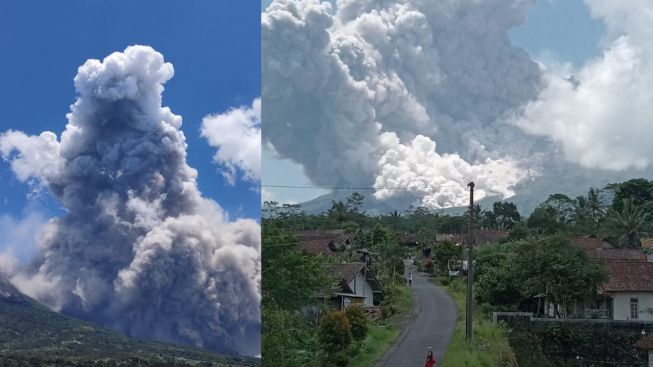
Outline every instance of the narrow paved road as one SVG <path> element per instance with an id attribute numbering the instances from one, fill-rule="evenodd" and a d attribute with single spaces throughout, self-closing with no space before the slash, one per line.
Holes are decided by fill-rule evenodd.
<path id="1" fill-rule="evenodd" d="M 413 307 L 410 320 L 404 326 L 400 335 L 395 343 L 375 365 L 377 367 L 424 367 L 425 358 L 429 347 L 431 346 L 439 366 L 453 333 L 457 317 L 457 308 L 453 299 L 442 289 L 436 286 L 428 279 L 416 272 L 415 266 L 407 264 L 406 269 L 413 273 L 412 295 Z"/>

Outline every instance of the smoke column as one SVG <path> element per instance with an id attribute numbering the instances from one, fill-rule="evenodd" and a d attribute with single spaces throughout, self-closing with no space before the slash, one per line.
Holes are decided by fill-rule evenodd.
<path id="1" fill-rule="evenodd" d="M 51 131 L 32 137 L 18 131 L 8 131 L 0 136 L 0 153 L 11 165 L 19 180 L 45 186 L 66 211 L 65 215 L 51 220 L 46 226 L 39 241 L 39 254 L 29 268 L 14 271 L 10 279 L 20 290 L 58 311 L 115 328 L 134 336 L 188 344 L 211 349 L 253 355 L 260 354 L 260 227 L 255 221 L 246 219 L 232 221 L 215 201 L 202 197 L 196 183 L 197 171 L 187 165 L 185 136 L 180 129 L 182 119 L 162 104 L 163 84 L 173 76 L 173 67 L 161 54 L 147 46 L 133 46 L 100 60 L 89 60 L 80 67 L 74 81 L 78 97 L 67 116 L 68 124 L 59 139 Z"/>

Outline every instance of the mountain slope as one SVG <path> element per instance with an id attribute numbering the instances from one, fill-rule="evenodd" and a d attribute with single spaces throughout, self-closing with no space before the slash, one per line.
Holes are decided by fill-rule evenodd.
<path id="1" fill-rule="evenodd" d="M 50 310 L 22 294 L 0 273 L 0 365 L 5 366 L 191 366 L 260 366 L 260 360 L 246 357 L 226 356 L 195 348 L 130 338 L 118 332 L 59 314 Z"/>

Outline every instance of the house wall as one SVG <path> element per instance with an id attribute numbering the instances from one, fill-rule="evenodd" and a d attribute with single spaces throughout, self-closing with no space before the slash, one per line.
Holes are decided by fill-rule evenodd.
<path id="1" fill-rule="evenodd" d="M 355 294 L 365 297 L 364 306 L 373 306 L 373 290 L 371 285 L 366 281 L 364 277 L 364 273 L 362 271 L 357 274 L 354 280 L 349 283 L 350 288 L 354 291 Z"/>
<path id="2" fill-rule="evenodd" d="M 613 293 L 613 320 L 630 320 L 630 298 L 638 298 L 639 320 L 649 321 L 653 321 L 653 293 Z"/>

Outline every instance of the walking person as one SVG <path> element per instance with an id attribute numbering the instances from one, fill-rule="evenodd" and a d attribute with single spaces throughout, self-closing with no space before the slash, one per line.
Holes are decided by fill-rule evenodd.
<path id="1" fill-rule="evenodd" d="M 435 356 L 434 358 L 433 352 L 429 350 L 427 354 L 426 360 L 425 367 L 432 367 L 435 365 L 436 361 Z"/>
<path id="2" fill-rule="evenodd" d="M 413 278 L 412 272 L 409 272 L 408 278 L 409 286 L 412 286 L 412 282 Z"/>

